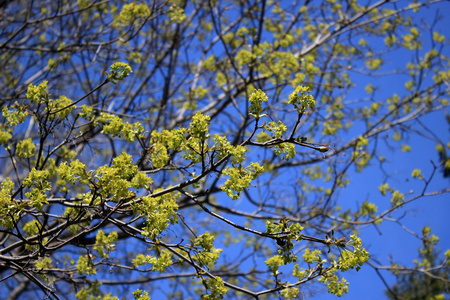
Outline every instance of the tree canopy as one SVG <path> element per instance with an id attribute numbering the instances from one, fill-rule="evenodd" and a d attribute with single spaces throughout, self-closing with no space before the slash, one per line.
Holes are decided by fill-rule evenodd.
<path id="1" fill-rule="evenodd" d="M 433 205 L 434 198 L 449 197 L 450 141 L 445 121 L 450 93 L 449 42 L 442 29 L 444 1 L 335 0 L 319 1 L 200 1 L 43 0 L 0 2 L 0 100 L 2 110 L 0 132 L 1 185 L 0 190 L 0 292 L 12 299 L 34 296 L 51 299 L 219 299 L 296 299 L 327 292 L 342 297 L 352 288 L 345 278 L 347 273 L 373 267 L 391 299 L 444 299 L 449 290 L 449 250 L 439 248 L 439 239 L 425 223 L 419 234 L 402 222 L 412 204 Z M 370 254 L 370 240 L 361 239 L 363 228 L 374 228 L 381 233 L 386 223 L 401 225 L 405 234 L 415 236 L 420 246 L 417 260 L 407 265 Z M 422 153 L 404 168 L 398 161 L 418 147 Z M 395 276 L 396 281 L 385 281 L 387 271 Z M 354 185 L 361 178 L 367 178 L 364 187 Z M 416 283 L 427 282 L 426 289 Z"/>

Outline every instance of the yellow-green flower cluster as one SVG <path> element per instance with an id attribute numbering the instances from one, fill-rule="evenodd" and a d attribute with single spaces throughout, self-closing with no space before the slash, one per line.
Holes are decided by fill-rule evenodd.
<path id="1" fill-rule="evenodd" d="M 132 260 L 133 265 L 137 267 L 137 266 L 144 265 L 148 263 L 153 265 L 152 267 L 152 271 L 157 271 L 161 273 L 164 273 L 167 267 L 171 266 L 173 264 L 172 260 L 173 254 L 167 249 L 162 249 L 164 250 L 160 251 L 158 257 L 150 255 L 145 256 L 142 254 L 138 254 L 135 259 Z"/>
<path id="2" fill-rule="evenodd" d="M 303 115 L 307 108 L 309 108 L 314 109 L 315 107 L 316 101 L 315 101 L 313 96 L 309 94 L 310 92 L 310 88 L 306 86 L 298 86 L 294 91 L 294 92 L 289 95 L 288 100 L 289 98 L 288 103 L 293 105 L 297 110 L 300 115 Z"/>
<path id="3" fill-rule="evenodd" d="M 261 115 L 263 109 L 262 106 L 262 101 L 266 102 L 268 101 L 268 97 L 266 95 L 263 91 L 258 89 L 259 90 L 254 90 L 252 94 L 249 97 L 250 106 L 249 109 L 249 114 L 257 119 L 261 118 L 264 115 Z"/>
<path id="4" fill-rule="evenodd" d="M 240 193 L 245 189 L 249 187 L 251 181 L 259 177 L 264 170 L 264 168 L 257 163 L 252 162 L 249 166 L 245 168 L 241 167 L 226 167 L 222 174 L 230 176 L 230 177 L 225 183 L 222 189 L 232 200 L 236 200 L 240 198 Z"/>
<path id="5" fill-rule="evenodd" d="M 108 81 L 114 83 L 112 84 L 117 84 L 119 80 L 120 81 L 129 76 L 129 74 L 133 72 L 131 67 L 127 64 L 122 62 L 116 62 L 111 65 L 109 74 L 108 72 L 107 74 L 108 78 Z"/>

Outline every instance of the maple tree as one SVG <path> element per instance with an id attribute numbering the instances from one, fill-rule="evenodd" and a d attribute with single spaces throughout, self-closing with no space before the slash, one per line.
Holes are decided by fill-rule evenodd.
<path id="1" fill-rule="evenodd" d="M 446 37 L 438 30 L 439 14 L 425 22 L 420 12 L 435 9 L 442 1 L 407 2 L 377 1 L 170 1 L 6 1 L 0 5 L 1 124 L 0 129 L 1 186 L 0 193 L 0 279 L 10 299 L 33 295 L 57 299 L 149 299 L 152 295 L 173 299 L 274 298 L 296 299 L 307 289 L 325 287 L 326 291 L 340 297 L 349 291 L 346 271 L 369 267 L 390 270 L 400 278 L 393 288 L 387 286 L 387 294 L 395 299 L 408 294 L 401 288 L 417 274 L 433 283 L 435 300 L 447 293 L 450 249 L 439 255 L 434 249 L 439 239 L 424 226 L 419 260 L 411 267 L 373 262 L 359 232 L 364 225 L 378 227 L 384 222 L 400 222 L 409 205 L 425 197 L 449 194 L 450 188 L 435 188 L 430 184 L 450 171 L 449 144 L 441 134 L 430 131 L 424 119 L 431 114 L 443 115 L 448 104 L 450 72 Z M 396 186 L 395 173 L 373 180 L 380 192 L 363 201 L 360 195 L 348 200 L 353 206 L 343 207 L 340 192 L 351 189 L 349 172 L 363 177 L 391 163 L 389 155 L 411 151 L 408 141 L 413 135 L 422 136 L 435 143 L 437 160 L 427 172 L 415 167 L 410 177 L 421 190 L 411 195 Z M 388 83 L 378 79 L 394 76 L 395 84 L 385 88 Z M 403 58 L 392 64 L 393 57 Z"/>

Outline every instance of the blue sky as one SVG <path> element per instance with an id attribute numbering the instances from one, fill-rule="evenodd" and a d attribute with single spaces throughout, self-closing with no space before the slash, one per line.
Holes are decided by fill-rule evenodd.
<path id="1" fill-rule="evenodd" d="M 418 257 L 418 249 L 421 245 L 421 241 L 407 232 L 398 224 L 391 222 L 383 222 L 378 231 L 372 226 L 361 229 L 361 236 L 371 256 L 388 265 L 390 260 L 413 267 L 412 261 Z M 387 158 L 393 162 L 386 165 L 386 171 L 395 175 L 395 181 L 389 181 L 391 185 L 405 193 L 407 199 L 409 191 L 417 192 L 423 189 L 423 182 L 411 178 L 412 169 L 421 169 L 425 177 L 429 176 L 433 168 L 430 161 L 439 162 L 438 156 L 435 149 L 436 143 L 413 134 L 409 142 L 412 148 L 408 154 L 398 151 Z M 441 257 L 444 252 L 450 248 L 450 220 L 449 216 L 450 208 L 450 200 L 447 194 L 430 197 L 424 197 L 402 208 L 401 212 L 409 211 L 401 221 L 406 228 L 421 235 L 422 227 L 426 225 L 430 227 L 433 234 L 441 238 L 437 248 L 442 250 Z M 385 287 L 373 268 L 365 266 L 358 272 L 352 271 L 343 276 L 350 282 L 349 293 L 340 298 L 345 300 L 362 299 L 368 300 L 385 299 L 384 291 Z M 377 189 L 378 185 L 384 183 L 381 171 L 376 166 L 371 168 L 370 172 L 366 172 L 362 175 L 354 173 L 350 175 L 351 181 L 350 186 L 341 193 L 341 198 L 353 199 L 360 197 L 362 202 L 367 198 L 378 205 L 390 200 L 381 196 Z M 435 15 L 437 8 L 443 17 L 436 28 L 446 36 L 447 46 L 449 38 L 450 19 L 447 14 L 450 10 L 450 2 L 443 2 L 420 11 L 418 17 L 423 17 L 430 21 Z M 445 143 L 450 141 L 450 129 L 446 121 L 444 111 L 439 111 L 422 118 L 422 122 L 430 128 Z M 450 178 L 443 178 L 442 173 L 437 173 L 430 187 L 430 191 L 449 187 Z M 396 90 L 395 79 L 392 75 L 391 77 L 381 78 L 377 84 L 389 94 Z M 393 65 L 397 64 L 402 68 L 409 57 L 399 53 L 390 60 Z M 335 295 L 321 294 L 311 298 L 317 300 L 323 300 L 336 299 Z M 394 278 L 389 271 L 380 271 L 389 284 L 393 284 Z M 428 45 L 424 44 L 423 51 L 427 50 Z M 446 55 L 450 55 L 447 48 Z M 446 113 L 450 113 L 447 108 Z"/>
<path id="2" fill-rule="evenodd" d="M 418 249 L 421 245 L 421 241 L 412 235 L 407 233 L 399 224 L 391 222 L 383 222 L 378 231 L 372 226 L 361 229 L 361 237 L 371 256 L 388 266 L 391 256 L 394 262 L 412 267 L 412 261 L 418 257 Z M 448 229 L 449 223 L 450 202 L 447 195 L 440 195 L 431 197 L 424 197 L 406 206 L 401 212 L 408 211 L 408 214 L 400 220 L 406 228 L 421 235 L 422 226 L 429 226 L 434 234 L 440 238 L 438 246 L 444 252 L 450 248 L 450 233 Z M 418 180 L 410 179 L 412 170 L 418 168 L 422 170 L 424 175 L 428 176 L 432 170 L 430 160 L 431 159 L 438 163 L 437 151 L 433 151 L 435 145 L 427 140 L 420 138 L 415 138 L 411 141 L 412 149 L 410 153 L 397 153 L 389 159 L 395 160 L 395 164 L 389 167 L 390 172 L 397 172 L 398 183 L 394 187 L 406 192 L 411 190 L 418 191 L 423 188 L 423 183 Z M 358 272 L 353 271 L 343 275 L 350 283 L 348 295 L 343 295 L 342 299 L 385 299 L 384 292 L 385 287 L 373 268 L 367 265 Z M 370 176 L 361 176 L 357 174 L 350 176 L 352 180 L 350 187 L 340 196 L 352 198 L 361 196 L 363 198 L 370 197 L 371 201 L 377 203 L 390 201 L 386 197 L 382 197 L 378 191 L 375 182 L 382 182 L 382 175 L 374 170 Z M 449 133 L 442 113 L 437 113 L 426 118 L 437 132 L 444 135 Z M 448 187 L 449 179 L 444 179 L 441 174 L 437 174 L 432 185 L 436 189 Z M 394 278 L 389 271 L 380 271 L 389 283 L 393 283 Z M 334 295 L 317 295 L 312 299 L 333 299 Z M 427 155 L 423 153 L 430 153 L 433 155 Z"/>

